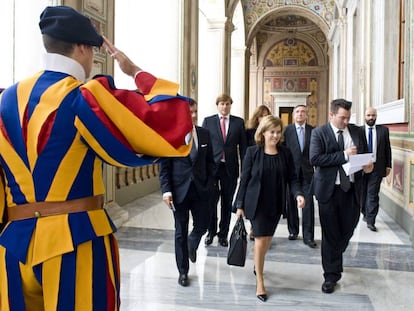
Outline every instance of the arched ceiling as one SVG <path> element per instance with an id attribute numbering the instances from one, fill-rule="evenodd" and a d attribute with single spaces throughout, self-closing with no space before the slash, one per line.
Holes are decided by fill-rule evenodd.
<path id="1" fill-rule="evenodd" d="M 323 65 L 325 61 L 323 56 L 327 50 L 327 42 L 325 34 L 318 25 L 306 17 L 292 14 L 282 15 L 278 14 L 274 14 L 270 16 L 256 29 L 255 34 L 256 54 L 265 62 L 267 61 L 262 58 L 270 52 L 269 48 L 273 48 L 272 46 L 278 42 L 283 41 L 285 46 L 284 50 L 289 49 L 289 53 L 293 53 L 294 49 L 303 50 L 303 48 L 295 44 L 290 46 L 285 42 L 306 42 L 306 45 L 312 50 L 317 50 L 316 64 Z"/>
<path id="2" fill-rule="evenodd" d="M 289 12 L 301 10 L 307 12 L 311 15 L 315 15 L 315 20 L 318 20 L 317 24 L 323 29 L 330 29 L 335 18 L 335 10 L 336 6 L 334 0 L 268 0 L 264 1 L 260 0 L 240 0 L 243 7 L 245 19 L 246 37 L 248 36 L 259 21 L 268 16 L 270 12 L 280 9 L 283 9 L 288 15 Z"/>
<path id="3" fill-rule="evenodd" d="M 262 57 L 269 52 L 269 44 L 273 44 L 277 42 L 291 38 L 302 40 L 306 42 L 316 50 L 327 51 L 327 36 L 337 17 L 336 0 L 226 0 L 226 16 L 231 17 L 236 6 L 240 3 L 243 9 L 245 32 L 245 46 L 249 49 L 254 49 L 257 56 Z"/>

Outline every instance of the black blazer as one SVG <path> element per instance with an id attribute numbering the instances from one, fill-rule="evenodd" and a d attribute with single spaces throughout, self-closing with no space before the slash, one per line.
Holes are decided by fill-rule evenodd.
<path id="1" fill-rule="evenodd" d="M 202 127 L 208 129 L 212 140 L 214 160 L 216 164 L 219 164 L 221 159 L 223 150 L 224 150 L 226 162 L 226 169 L 230 177 L 237 178 L 239 175 L 239 163 L 243 160 L 246 150 L 246 138 L 244 122 L 242 118 L 230 115 L 229 122 L 229 126 L 225 143 L 223 140 L 218 114 L 216 114 L 205 118 L 202 124 Z"/>
<path id="2" fill-rule="evenodd" d="M 313 183 L 314 193 L 318 201 L 325 203 L 330 199 L 333 193 L 338 170 L 342 164 L 346 163 L 346 161 L 343 150 L 340 150 L 335 134 L 329 122 L 328 124 L 316 128 L 312 131 L 309 154 L 311 165 L 315 166 L 315 171 L 313 179 Z M 367 144 L 363 130 L 360 127 L 353 124 L 349 124 L 348 127 L 354 145 L 357 147 L 358 153 L 367 153 L 368 149 Z M 362 170 L 354 174 L 355 187 L 358 203 L 361 204 L 361 197 L 363 194 L 363 172 Z"/>
<path id="3" fill-rule="evenodd" d="M 190 155 L 184 157 L 164 158 L 160 164 L 160 184 L 162 193 L 168 192 L 172 192 L 174 202 L 181 203 L 186 196 L 192 181 L 201 199 L 207 199 L 211 194 L 212 187 L 214 182 L 213 172 L 215 168 L 215 164 L 213 158 L 211 139 L 208 131 L 200 127 L 196 126 L 198 142 L 197 154 L 193 162 Z"/>
<path id="4" fill-rule="evenodd" d="M 284 136 L 285 138 L 283 144 L 287 146 L 290 150 L 293 156 L 297 176 L 300 178 L 301 177 L 309 183 L 311 182 L 314 170 L 309 160 L 309 149 L 310 143 L 311 133 L 314 128 L 313 126 L 306 124 L 305 127 L 305 131 L 304 148 L 301 152 L 297 133 L 296 126 L 294 123 L 289 125 L 285 129 Z"/>
<path id="5" fill-rule="evenodd" d="M 247 148 L 246 155 L 243 162 L 242 170 L 242 174 L 239 187 L 233 207 L 233 212 L 235 212 L 238 207 L 244 209 L 245 215 L 248 220 L 254 218 L 261 190 L 262 175 L 263 169 L 264 148 L 259 146 L 252 146 Z M 292 193 L 295 197 L 298 195 L 303 195 L 295 172 L 292 155 L 290 151 L 287 147 L 278 145 L 278 150 L 282 160 L 282 189 L 275 189 L 282 197 L 282 202 L 286 202 L 286 186 L 289 185 Z M 283 208 L 283 214 L 285 217 L 285 208 Z"/>
<path id="6" fill-rule="evenodd" d="M 256 145 L 256 142 L 254 138 L 256 130 L 258 129 L 254 128 L 247 128 L 246 131 L 246 137 L 247 147 Z"/>
<path id="7" fill-rule="evenodd" d="M 387 127 L 380 125 L 375 125 L 376 133 L 376 145 L 377 149 L 376 154 L 376 161 L 374 166 L 374 170 L 378 173 L 379 176 L 384 177 L 386 176 L 386 167 L 392 168 L 392 154 L 390 142 L 389 137 L 389 131 Z M 362 126 L 365 137 L 366 129 L 366 125 Z"/>

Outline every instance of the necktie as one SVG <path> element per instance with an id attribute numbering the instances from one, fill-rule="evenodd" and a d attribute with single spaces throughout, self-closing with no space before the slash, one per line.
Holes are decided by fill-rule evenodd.
<path id="1" fill-rule="evenodd" d="M 226 140 L 226 117 L 221 117 L 221 130 L 224 143 Z"/>
<path id="2" fill-rule="evenodd" d="M 371 153 L 373 152 L 373 138 L 372 127 L 369 127 L 368 138 L 368 152 Z"/>
<path id="3" fill-rule="evenodd" d="M 195 158 L 196 160 L 197 153 L 197 149 L 195 141 L 195 137 L 194 136 L 192 147 L 190 153 L 190 157 L 193 162 L 194 162 Z"/>
<path id="4" fill-rule="evenodd" d="M 190 153 L 190 157 L 193 162 L 194 162 L 195 159 L 197 155 L 197 140 L 196 131 L 197 130 L 193 129 L 193 138 L 192 147 Z"/>
<path id="5" fill-rule="evenodd" d="M 224 144 L 226 141 L 226 117 L 221 117 L 221 130 Z M 221 160 L 221 161 L 225 162 L 225 153 L 223 149 Z M 223 148 L 224 149 L 224 145 Z"/>
<path id="6" fill-rule="evenodd" d="M 345 173 L 342 167 L 342 165 L 339 169 L 340 179 L 340 185 L 341 189 L 345 192 L 349 191 L 350 187 L 350 181 L 348 177 Z M 341 151 L 342 150 L 343 152 L 344 148 L 344 143 L 343 132 L 342 130 L 338 130 L 338 143 Z"/>
<path id="7" fill-rule="evenodd" d="M 304 146 L 304 130 L 303 126 L 299 126 L 298 131 L 298 139 L 301 151 L 303 152 Z"/>

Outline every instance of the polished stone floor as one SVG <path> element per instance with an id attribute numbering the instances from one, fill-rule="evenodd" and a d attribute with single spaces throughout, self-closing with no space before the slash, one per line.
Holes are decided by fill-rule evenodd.
<path id="1" fill-rule="evenodd" d="M 121 311 L 162 310 L 308 310 L 364 310 L 387 311 L 413 310 L 414 304 L 414 251 L 406 233 L 381 210 L 377 220 L 378 233 L 369 231 L 362 219 L 344 256 L 344 273 L 333 294 L 325 294 L 320 291 L 323 280 L 320 259 L 320 232 L 319 221 L 316 214 L 315 240 L 318 244 L 317 249 L 312 249 L 303 244 L 303 240 L 288 241 L 287 234 L 286 220 L 281 220 L 274 237 L 272 246 L 267 255 L 265 265 L 265 283 L 269 298 L 264 304 L 255 297 L 255 278 L 253 274 L 253 242 L 249 241 L 247 258 L 245 267 L 236 267 L 227 265 L 226 260 L 227 249 L 217 245 L 217 238 L 209 248 L 204 246 L 203 239 L 198 250 L 196 263 L 190 263 L 190 287 L 181 287 L 177 282 L 178 274 L 175 262 L 173 238 L 173 218 L 171 212 L 161 200 L 161 196 L 158 192 L 146 196 L 123 207 L 129 211 L 129 220 L 118 229 L 117 236 L 120 245 L 121 271 Z"/>

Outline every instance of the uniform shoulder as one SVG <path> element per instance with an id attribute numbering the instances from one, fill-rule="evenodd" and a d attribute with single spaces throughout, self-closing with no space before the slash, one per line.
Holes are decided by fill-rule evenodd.
<path id="1" fill-rule="evenodd" d="M 204 128 L 200 126 L 195 126 L 197 132 L 200 133 L 207 133 L 208 135 L 209 131 L 209 130 Z"/>
<path id="2" fill-rule="evenodd" d="M 306 122 L 306 127 L 307 129 L 311 129 L 311 130 L 315 129 L 315 126 L 311 125 L 307 123 Z"/>
<path id="3" fill-rule="evenodd" d="M 294 123 L 290 123 L 292 124 L 289 124 L 285 126 L 285 130 L 291 129 L 294 128 L 295 124 L 294 126 Z"/>
<path id="4" fill-rule="evenodd" d="M 230 114 L 230 119 L 234 120 L 238 120 L 239 122 L 243 122 L 244 124 L 244 122 L 243 118 L 237 116 L 231 115 Z"/>

